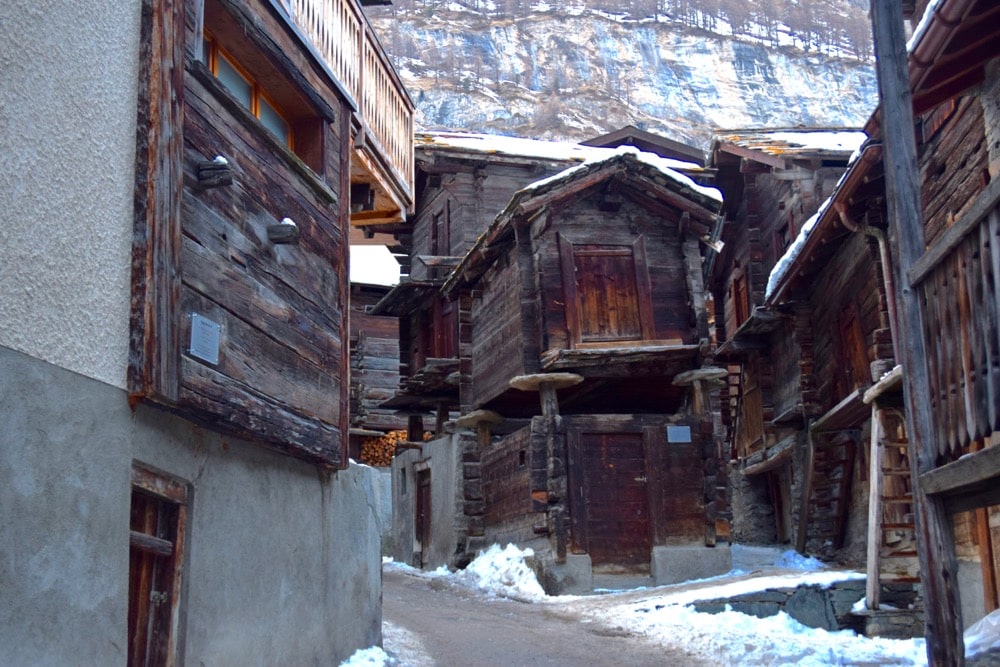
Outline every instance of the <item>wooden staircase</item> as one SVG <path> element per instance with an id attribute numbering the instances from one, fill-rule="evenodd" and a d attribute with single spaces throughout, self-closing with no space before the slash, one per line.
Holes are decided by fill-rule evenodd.
<path id="1" fill-rule="evenodd" d="M 916 549 L 912 489 L 908 445 L 902 416 L 898 410 L 883 408 L 873 403 L 872 411 L 868 543 L 867 599 L 869 609 L 878 609 L 880 596 L 885 585 L 895 583 L 911 583 L 919 581 L 919 566 Z"/>

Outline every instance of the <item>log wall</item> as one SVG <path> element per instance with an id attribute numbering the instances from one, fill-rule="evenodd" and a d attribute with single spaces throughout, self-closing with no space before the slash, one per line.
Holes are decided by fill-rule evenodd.
<path id="1" fill-rule="evenodd" d="M 349 145 L 347 105 L 313 65 L 309 54 L 269 3 L 215 0 L 205 3 L 205 25 L 243 62 L 281 98 L 294 126 L 311 128 L 312 149 L 296 155 L 251 115 L 195 56 L 202 41 L 197 2 L 188 3 L 182 48 L 173 52 L 173 68 L 161 53 L 143 68 L 167 68 L 169 84 L 148 82 L 145 71 L 140 78 L 140 107 L 153 110 L 139 124 L 151 126 L 148 143 L 139 142 L 133 277 L 133 327 L 129 385 L 133 396 L 161 401 L 184 415 L 303 458 L 332 466 L 345 466 L 348 390 L 347 302 L 348 298 L 345 179 Z M 218 363 L 192 351 L 192 321 L 196 313 L 218 325 Z M 301 235 L 296 244 L 277 244 L 269 240 L 268 228 L 287 217 L 294 221 Z M 223 156 L 233 178 L 207 184 L 199 180 L 200 165 Z M 173 116 L 161 115 L 168 106 Z"/>
<path id="2" fill-rule="evenodd" d="M 814 375 L 823 411 L 829 410 L 858 386 L 871 385 L 870 368 L 877 330 L 884 327 L 885 309 L 878 270 L 878 251 L 874 243 L 861 234 L 853 234 L 841 247 L 817 280 L 811 293 L 813 307 Z M 863 339 L 863 349 L 847 349 L 848 341 L 843 340 L 844 319 L 848 310 L 852 310 L 858 319 Z M 858 356 L 865 375 L 857 377 L 851 374 L 851 354 Z"/>
<path id="3" fill-rule="evenodd" d="M 471 354 L 471 371 L 472 405 L 481 405 L 507 390 L 509 379 L 524 372 L 521 314 L 521 282 L 516 261 L 506 261 L 502 260 L 488 271 L 481 282 L 483 286 L 480 299 L 473 299 L 471 313 L 472 331 Z"/>

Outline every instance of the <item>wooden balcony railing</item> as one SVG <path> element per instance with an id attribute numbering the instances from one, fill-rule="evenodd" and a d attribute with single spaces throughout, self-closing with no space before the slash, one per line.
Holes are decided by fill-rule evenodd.
<path id="1" fill-rule="evenodd" d="M 987 437 L 1000 429 L 1000 179 L 991 183 L 967 212 L 936 240 L 909 272 L 910 281 L 920 294 L 930 389 L 933 433 L 939 465 L 960 456 L 969 444 Z"/>
<path id="2" fill-rule="evenodd" d="M 376 143 L 381 156 L 399 183 L 401 189 L 408 197 L 412 194 L 413 174 L 413 105 L 357 2 L 353 0 L 291 0 L 291 15 L 293 20 L 310 40 L 357 105 L 366 128 L 366 141 Z"/>

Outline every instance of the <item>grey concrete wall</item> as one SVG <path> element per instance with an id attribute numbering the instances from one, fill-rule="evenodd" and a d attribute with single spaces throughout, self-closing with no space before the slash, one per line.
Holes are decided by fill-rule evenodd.
<path id="1" fill-rule="evenodd" d="M 379 643 L 381 620 L 380 532 L 374 502 L 378 471 L 358 466 L 333 474 L 250 443 L 212 433 L 164 412 L 140 406 L 133 414 L 123 391 L 0 346 L 0 592 L 0 656 L 4 665 L 124 664 L 127 636 L 130 475 L 133 458 L 187 481 L 191 486 L 187 549 L 180 610 L 181 654 L 186 664 L 336 664 L 357 649 Z"/>
<path id="2" fill-rule="evenodd" d="M 392 485 L 393 534 L 396 542 L 393 556 L 395 560 L 414 566 L 420 565 L 416 547 L 415 524 L 416 474 L 413 467 L 419 462 L 425 462 L 430 469 L 432 514 L 431 529 L 431 542 L 426 552 L 425 569 L 435 569 L 443 565 L 454 567 L 459 544 L 459 537 L 464 534 L 464 505 L 463 500 L 461 448 L 458 435 L 447 435 L 422 444 L 422 450 L 411 450 L 394 458 Z M 405 474 L 405 493 L 402 480 Z"/>
<path id="3" fill-rule="evenodd" d="M 128 350 L 128 328 L 140 13 L 140 0 L 6 0 L 0 3 L 0 344 L 116 386 L 124 387 Z"/>

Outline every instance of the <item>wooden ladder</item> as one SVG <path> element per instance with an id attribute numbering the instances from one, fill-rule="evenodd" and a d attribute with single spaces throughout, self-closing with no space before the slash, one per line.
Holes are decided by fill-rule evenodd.
<path id="1" fill-rule="evenodd" d="M 873 403 L 872 407 L 871 430 L 870 480 L 866 597 L 869 609 L 878 609 L 883 585 L 894 583 L 913 583 L 919 581 L 919 566 L 916 549 L 912 488 L 908 443 L 904 433 L 903 418 L 896 410 L 882 408 Z"/>

